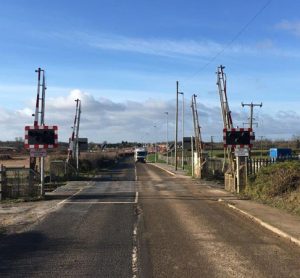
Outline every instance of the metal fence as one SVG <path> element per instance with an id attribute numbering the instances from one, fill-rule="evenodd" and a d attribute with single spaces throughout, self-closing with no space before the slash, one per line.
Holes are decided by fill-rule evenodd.
<path id="1" fill-rule="evenodd" d="M 272 158 L 259 159 L 249 158 L 251 159 L 247 159 L 247 174 L 250 175 L 255 174 L 263 167 L 265 167 L 269 165 L 273 164 L 279 161 L 276 161 L 276 159 Z"/>
<path id="2" fill-rule="evenodd" d="M 204 169 L 205 173 L 209 175 L 209 176 L 214 175 L 218 176 L 222 174 L 224 169 L 224 164 L 225 160 L 222 158 L 211 158 L 207 157 L 204 165 Z M 184 165 L 190 166 L 191 168 L 192 163 L 192 159 L 190 156 L 186 156 L 185 158 L 184 156 Z M 175 164 L 175 160 L 174 155 L 169 155 L 168 160 L 170 165 L 174 165 Z M 167 160 L 167 156 L 165 155 L 159 154 L 158 156 L 158 160 L 162 160 L 166 162 Z M 178 156 L 178 166 L 181 167 L 182 162 L 182 158 Z"/>
<path id="3" fill-rule="evenodd" d="M 63 181 L 67 179 L 71 178 L 77 175 L 77 171 L 75 167 L 74 167 L 69 163 L 63 160 L 56 160 L 50 162 L 50 172 L 49 181 L 52 182 L 58 182 Z"/>
<path id="4" fill-rule="evenodd" d="M 247 158 L 246 163 L 247 175 L 257 174 L 261 169 L 275 163 L 279 163 L 284 161 L 299 160 L 300 158 L 297 156 L 288 156 L 286 157 L 280 157 L 276 159 L 274 158 Z M 223 158 L 215 158 L 207 157 L 205 162 L 204 169 L 205 176 L 213 176 L 217 178 L 223 175 L 226 168 L 226 160 Z M 191 166 L 191 158 L 192 157 L 188 156 L 184 158 L 185 165 Z M 169 155 L 168 160 L 170 165 L 174 165 L 175 160 L 174 155 Z M 166 155 L 158 154 L 158 159 L 161 160 L 166 161 L 167 159 Z M 178 160 L 178 166 L 181 167 L 181 158 L 179 155 Z"/>
<path id="5" fill-rule="evenodd" d="M 39 196 L 40 192 L 40 179 L 39 174 L 31 169 L 23 167 L 5 167 L 1 164 L 0 170 L 1 194 L 0 199 L 8 198 L 12 198 L 31 197 Z"/>
<path id="6" fill-rule="evenodd" d="M 280 157 L 276 159 L 274 158 L 258 158 L 260 159 L 252 158 L 248 158 L 247 161 L 247 171 L 248 175 L 255 174 L 263 167 L 265 167 L 272 164 L 286 161 L 299 160 L 299 157 L 297 156 L 288 156 L 286 157 Z"/>

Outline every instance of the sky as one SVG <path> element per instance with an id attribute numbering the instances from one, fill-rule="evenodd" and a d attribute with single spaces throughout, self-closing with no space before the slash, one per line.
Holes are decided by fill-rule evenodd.
<path id="1" fill-rule="evenodd" d="M 250 107 L 242 107 L 240 103 L 264 103 L 254 109 L 256 135 L 271 139 L 289 139 L 300 134 L 300 113 L 299 109 L 300 91 L 300 2 L 291 0 L 255 0 L 251 1 L 229 0 L 202 1 L 196 0 L 85 0 L 54 0 L 50 1 L 22 0 L 0 0 L 0 141 L 13 140 L 17 137 L 24 137 L 24 125 L 32 125 L 37 89 L 37 75 L 34 71 L 39 67 L 45 70 L 47 84 L 45 122 L 49 125 L 58 125 L 59 141 L 67 141 L 71 135 L 75 112 L 75 99 L 81 99 L 82 107 L 80 137 L 88 137 L 90 142 L 113 142 L 128 141 L 151 142 L 166 140 L 168 119 L 168 140 L 175 140 L 176 81 L 179 81 L 179 90 L 184 93 L 184 136 L 192 136 L 192 117 L 190 105 L 192 94 L 197 94 L 199 118 L 203 140 L 210 140 L 211 136 L 217 141 L 222 139 L 222 123 L 219 96 L 216 84 L 216 68 L 224 64 L 227 77 L 227 88 L 229 105 L 233 115 L 234 126 L 247 127 Z M 179 98 L 179 137 L 182 137 L 182 94 Z"/>

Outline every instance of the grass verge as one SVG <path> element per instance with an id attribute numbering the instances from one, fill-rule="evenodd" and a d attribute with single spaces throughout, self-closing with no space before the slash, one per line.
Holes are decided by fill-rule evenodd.
<path id="1" fill-rule="evenodd" d="M 146 160 L 148 163 L 156 163 L 154 162 L 159 163 L 166 163 L 166 161 L 159 159 L 158 154 L 157 155 L 156 160 L 155 158 L 155 154 L 148 154 Z"/>
<path id="2" fill-rule="evenodd" d="M 267 167 L 262 168 L 257 174 L 250 177 L 249 182 L 244 191 L 243 194 L 252 199 L 257 200 L 270 205 L 287 211 L 300 216 L 300 162 L 296 161 L 290 162 L 282 162 L 271 165 Z"/>

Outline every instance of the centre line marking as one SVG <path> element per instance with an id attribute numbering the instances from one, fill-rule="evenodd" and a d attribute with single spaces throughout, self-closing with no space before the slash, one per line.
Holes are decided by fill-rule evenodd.
<path id="1" fill-rule="evenodd" d="M 110 202 L 105 202 L 89 201 L 67 201 L 63 203 L 68 204 L 135 204 L 135 202 L 117 202 L 119 201 L 113 202 L 114 201 Z"/>
<path id="2" fill-rule="evenodd" d="M 138 191 L 136 191 L 135 199 L 134 203 L 138 203 Z"/>

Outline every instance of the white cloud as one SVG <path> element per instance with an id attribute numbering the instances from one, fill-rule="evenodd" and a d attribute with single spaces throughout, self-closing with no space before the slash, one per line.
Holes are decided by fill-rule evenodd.
<path id="1" fill-rule="evenodd" d="M 78 90 L 72 90 L 64 97 L 47 99 L 45 120 L 46 124 L 51 125 L 55 124 L 59 126 L 59 141 L 66 141 L 71 134 L 71 127 L 73 123 L 75 111 L 75 99 L 78 98 L 82 100 L 82 108 L 80 136 L 84 137 L 88 137 L 90 141 L 99 142 L 106 140 L 110 142 L 118 142 L 123 140 L 132 141 L 163 141 L 166 137 L 166 116 L 164 112 L 169 111 L 169 139 L 173 140 L 175 100 L 165 100 L 151 99 L 139 101 L 124 101 L 120 103 L 111 100 L 107 98 L 101 98 L 97 99 L 89 93 Z M 257 134 L 262 134 L 270 138 L 290 138 L 291 136 L 300 134 L 300 127 L 298 124 L 300 120 L 300 114 L 296 112 L 282 109 L 272 114 L 262 113 L 259 114 L 259 122 L 260 126 L 257 130 Z M 32 101 L 32 107 L 26 107 L 20 110 L 11 110 L 0 108 L 0 128 L 1 140 L 12 140 L 16 137 L 24 135 L 24 125 L 32 125 L 33 119 L 32 114 L 34 106 Z M 204 140 L 208 140 L 212 134 L 216 140 L 221 140 L 222 132 L 222 122 L 220 110 L 219 106 L 205 105 L 199 102 L 198 106 L 199 112 L 199 119 Z M 193 130 L 191 113 L 189 103 L 186 103 L 185 116 L 185 132 L 186 136 L 190 136 Z M 247 121 L 248 113 L 242 110 L 240 111 L 233 111 L 234 124 L 240 126 Z M 180 103 L 179 122 L 181 123 L 181 101 Z M 181 124 L 179 126 L 179 136 L 181 136 Z"/>
<path id="2" fill-rule="evenodd" d="M 298 36 L 300 36 L 300 21 L 292 21 L 284 20 L 274 26 L 279 30 L 283 30 L 287 31 L 292 34 Z"/>
<path id="3" fill-rule="evenodd" d="M 228 42 L 220 42 L 206 38 L 198 40 L 190 39 L 149 38 L 133 37 L 129 37 L 113 34 L 105 34 L 82 32 L 69 32 L 68 34 L 60 33 L 47 34 L 48 39 L 49 38 L 60 40 L 65 40 L 86 46 L 102 50 L 128 52 L 176 58 L 195 59 L 195 58 L 210 59 L 225 50 L 226 55 L 268 56 L 291 57 L 300 58 L 300 53 L 298 49 L 283 49 L 275 45 L 273 41 L 267 38 L 260 41 L 247 42 L 246 44 L 237 43 L 228 45 Z M 290 29 L 298 33 L 298 22 L 293 23 L 285 21 L 276 25 L 276 28 L 283 29 Z"/>
<path id="4" fill-rule="evenodd" d="M 131 38 L 120 36 L 89 36 L 87 41 L 90 46 L 101 49 L 124 51 L 136 52 L 146 54 L 158 55 L 165 56 L 180 55 L 205 56 L 210 56 L 222 49 L 222 45 L 211 41 L 205 40 L 199 42 L 192 40 L 180 40 L 154 39 Z"/>

